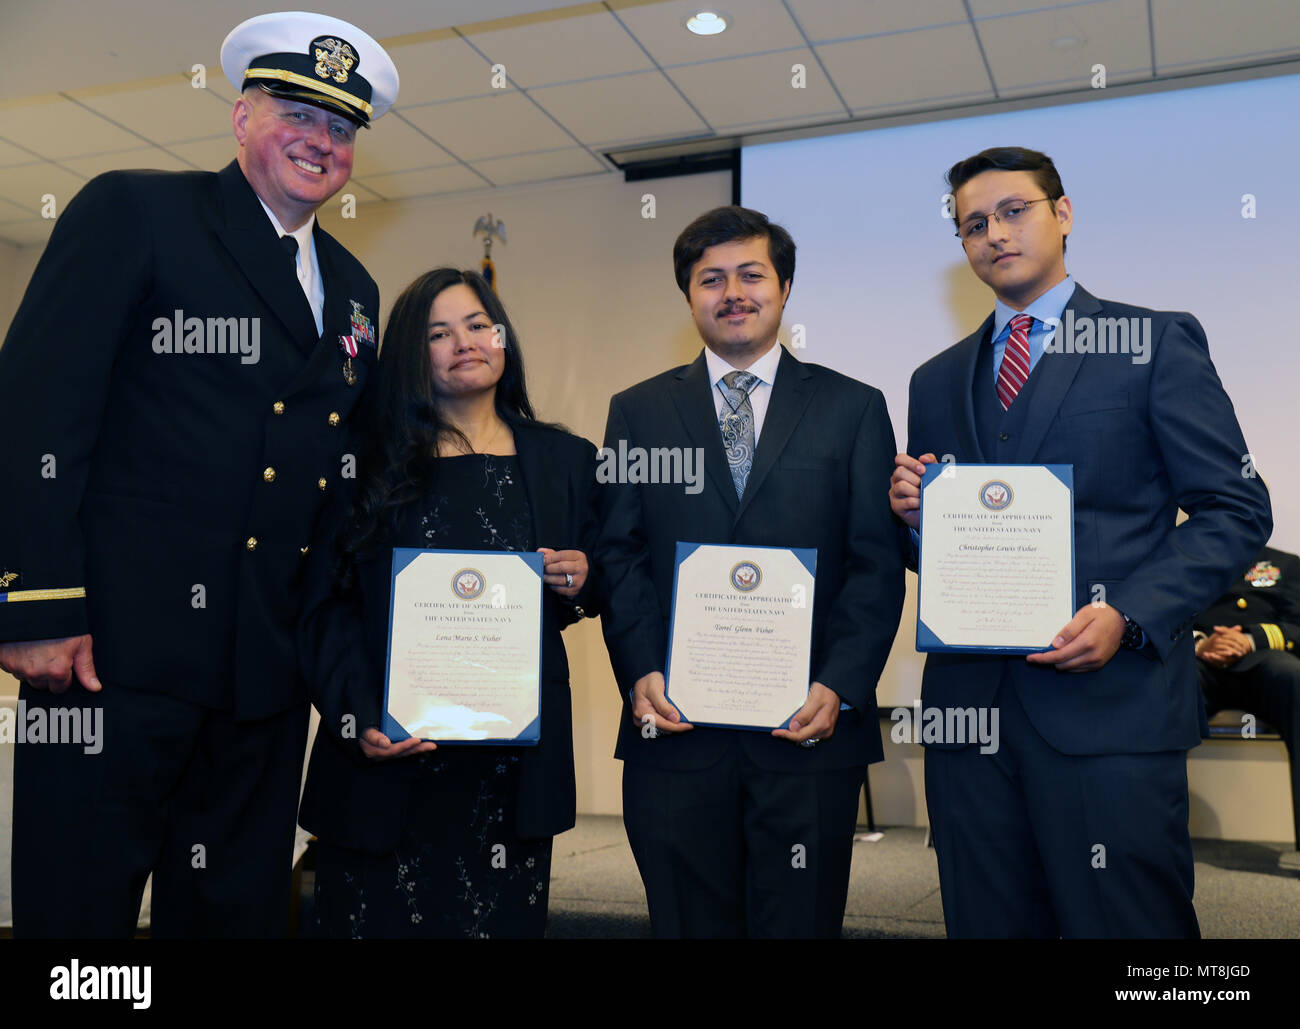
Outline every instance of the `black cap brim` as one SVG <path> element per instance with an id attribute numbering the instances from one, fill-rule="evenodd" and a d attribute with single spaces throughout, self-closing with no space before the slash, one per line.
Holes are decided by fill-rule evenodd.
<path id="1" fill-rule="evenodd" d="M 265 80 L 254 83 L 265 93 L 280 98 L 309 104 L 343 116 L 359 126 L 369 128 L 369 119 L 361 112 L 343 103 L 306 88 L 275 80 Z"/>

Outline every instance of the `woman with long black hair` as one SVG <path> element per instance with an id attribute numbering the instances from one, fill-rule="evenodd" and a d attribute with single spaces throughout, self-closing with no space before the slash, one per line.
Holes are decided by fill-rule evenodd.
<path id="1" fill-rule="evenodd" d="M 597 610 L 587 559 L 596 536 L 595 451 L 591 443 L 536 418 L 527 394 L 519 341 L 498 298 L 478 273 L 440 267 L 418 278 L 396 300 L 385 331 L 377 378 L 368 395 L 354 490 L 331 498 L 308 558 L 306 596 L 299 632 L 302 671 L 322 719 L 311 756 L 299 822 L 319 838 L 315 903 L 316 931 L 326 937 L 541 937 L 546 922 L 552 837 L 575 824 L 575 794 L 568 667 L 560 630 Z M 535 747 L 441 745 L 413 737 L 395 744 L 379 730 L 389 618 L 391 555 L 396 546 L 467 550 L 541 551 L 545 589 L 542 631 L 541 740 Z"/>

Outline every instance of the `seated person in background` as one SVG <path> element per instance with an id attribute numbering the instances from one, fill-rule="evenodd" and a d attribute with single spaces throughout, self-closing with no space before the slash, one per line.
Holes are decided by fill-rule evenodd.
<path id="1" fill-rule="evenodd" d="M 1297 788 L 1296 740 L 1300 735 L 1300 650 L 1295 649 L 1300 639 L 1300 557 L 1265 546 L 1245 574 L 1213 606 L 1196 618 L 1194 627 L 1198 675 L 1210 716 L 1223 709 L 1243 709 L 1271 725 L 1280 733 L 1290 755 L 1293 789 Z"/>
<path id="2" fill-rule="evenodd" d="M 542 937 L 546 923 L 552 836 L 575 825 L 575 788 L 568 667 L 560 629 L 596 611 L 588 581 L 588 560 L 596 534 L 594 445 L 537 419 L 527 395 L 519 344 L 500 301 L 478 273 L 440 267 L 420 277 L 398 297 L 386 326 L 377 382 L 368 397 L 355 489 L 331 497 L 310 552 L 299 638 L 301 667 L 321 717 L 298 821 L 320 839 L 314 913 L 318 935 L 329 937 Z M 542 632 L 541 740 L 536 747 L 437 745 L 414 737 L 394 743 L 380 731 L 389 618 L 391 557 L 394 546 L 473 550 L 542 551 L 546 585 Z"/>

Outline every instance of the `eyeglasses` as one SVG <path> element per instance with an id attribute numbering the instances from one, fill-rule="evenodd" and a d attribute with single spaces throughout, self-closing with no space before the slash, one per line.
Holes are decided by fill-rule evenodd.
<path id="1" fill-rule="evenodd" d="M 1005 201 L 996 208 L 992 216 L 997 222 L 1012 225 L 1024 216 L 1032 204 L 1044 201 L 1051 202 L 1051 198 L 1045 197 L 1033 200 L 1011 199 Z M 986 232 L 989 216 L 981 215 L 964 223 L 954 234 L 966 242 L 979 238 Z"/>

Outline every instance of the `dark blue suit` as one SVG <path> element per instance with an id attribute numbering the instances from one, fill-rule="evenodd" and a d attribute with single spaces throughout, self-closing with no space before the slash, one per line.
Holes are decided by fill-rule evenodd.
<path id="1" fill-rule="evenodd" d="M 1198 933 L 1192 904 L 1192 861 L 1187 826 L 1185 751 L 1198 743 L 1201 710 L 1190 630 L 1195 613 L 1218 597 L 1271 533 L 1268 491 L 1246 463 L 1247 448 L 1229 400 L 1214 370 L 1203 331 L 1195 317 L 1097 300 L 1078 286 L 1066 307 L 1077 318 L 1150 318 L 1152 343 L 1143 364 L 1126 354 L 1044 353 L 1010 410 L 1003 412 L 994 393 L 990 317 L 976 332 L 921 366 L 911 378 L 908 454 L 952 454 L 958 462 L 1069 464 L 1074 468 L 1076 611 L 1098 596 L 1142 626 L 1148 642 L 1139 651 L 1121 648 L 1101 670 L 1071 675 L 1028 664 L 1023 658 L 933 653 L 926 662 L 921 699 L 926 708 L 1000 707 L 1001 748 L 986 756 L 976 747 L 936 744 L 926 752 L 927 798 L 939 860 L 949 935 L 1177 936 Z M 1179 508 L 1191 517 L 1175 528 Z"/>

